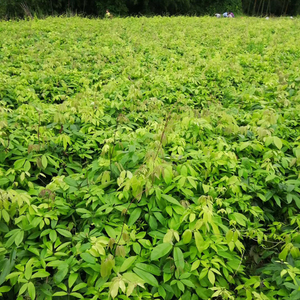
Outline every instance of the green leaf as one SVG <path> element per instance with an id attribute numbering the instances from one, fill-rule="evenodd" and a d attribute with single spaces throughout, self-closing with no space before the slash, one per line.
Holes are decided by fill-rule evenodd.
<path id="1" fill-rule="evenodd" d="M 139 243 L 134 243 L 133 245 L 133 249 L 136 254 L 140 254 L 141 250 L 141 247 Z"/>
<path id="2" fill-rule="evenodd" d="M 23 166 L 26 160 L 27 159 L 22 158 L 24 159 L 20 159 L 16 161 L 15 161 L 14 165 L 14 169 L 17 170 L 21 169 Z"/>
<path id="3" fill-rule="evenodd" d="M 130 272 L 127 272 L 123 274 L 123 277 L 130 282 L 142 284 L 145 282 L 143 279 L 134 273 Z"/>
<path id="4" fill-rule="evenodd" d="M 243 215 L 239 213 L 234 213 L 229 217 L 235 220 L 236 222 L 242 226 L 246 226 L 246 222 L 248 221 L 246 217 Z"/>
<path id="5" fill-rule="evenodd" d="M 181 204 L 174 198 L 168 195 L 162 194 L 161 197 L 163 198 L 167 201 L 175 205 L 181 206 Z"/>
<path id="6" fill-rule="evenodd" d="M 78 185 L 77 181 L 69 177 L 65 177 L 67 178 L 64 178 L 65 184 L 66 182 L 69 186 L 73 187 L 77 187 Z"/>
<path id="7" fill-rule="evenodd" d="M 60 245 L 60 246 L 56 248 L 56 251 L 60 251 L 72 243 L 70 242 L 66 242 Z"/>
<path id="8" fill-rule="evenodd" d="M 268 146 L 274 141 L 272 137 L 271 136 L 267 136 L 269 137 L 266 137 L 265 142 L 265 146 Z"/>
<path id="9" fill-rule="evenodd" d="M 105 231 L 107 232 L 108 236 L 114 239 L 116 239 L 116 233 L 114 229 L 110 226 L 105 226 Z"/>
<path id="10" fill-rule="evenodd" d="M 68 265 L 63 265 L 63 267 L 59 269 L 56 273 L 53 278 L 55 283 L 57 284 L 61 282 L 62 282 L 63 278 L 64 279 L 68 272 Z"/>
<path id="11" fill-rule="evenodd" d="M 72 290 L 74 292 L 81 289 L 86 287 L 87 285 L 88 284 L 81 282 L 83 283 L 80 283 L 75 286 L 74 287 Z"/>
<path id="12" fill-rule="evenodd" d="M 30 279 L 32 275 L 32 269 L 31 265 L 26 265 L 25 271 L 24 274 L 26 279 L 29 280 L 30 280 Z"/>
<path id="13" fill-rule="evenodd" d="M 47 167 L 47 163 L 48 165 L 47 160 L 47 159 L 45 155 L 42 155 L 41 161 L 42 163 L 43 168 L 46 169 Z"/>
<path id="14" fill-rule="evenodd" d="M 51 296 L 55 297 L 68 295 L 68 293 L 63 291 L 60 291 L 55 293 Z"/>
<path id="15" fill-rule="evenodd" d="M 228 244 L 232 241 L 233 235 L 233 231 L 232 230 L 228 230 L 228 231 L 226 235 L 226 240 Z"/>
<path id="16" fill-rule="evenodd" d="M 203 279 L 207 274 L 208 273 L 208 269 L 206 268 L 202 269 L 202 270 L 199 276 L 199 280 Z"/>
<path id="17" fill-rule="evenodd" d="M 185 289 L 185 288 L 182 282 L 181 281 L 177 281 L 177 285 L 180 291 L 181 290 L 183 293 Z"/>
<path id="18" fill-rule="evenodd" d="M 10 291 L 12 287 L 8 286 L 3 286 L 1 287 L 0 288 L 0 293 L 4 293 Z"/>
<path id="19" fill-rule="evenodd" d="M 167 185 L 171 184 L 173 176 L 171 167 L 169 170 L 169 168 L 165 168 L 163 173 L 163 177 Z"/>
<path id="20" fill-rule="evenodd" d="M 73 292 L 69 294 L 72 296 L 80 299 L 84 299 L 84 297 L 80 294 L 76 292 Z"/>
<path id="21" fill-rule="evenodd" d="M 188 229 L 189 230 L 185 230 L 182 236 L 182 241 L 183 239 L 184 244 L 187 244 L 191 241 L 192 237 L 192 231 Z"/>
<path id="22" fill-rule="evenodd" d="M 299 210 L 300 208 L 300 198 L 295 194 L 293 194 L 293 198 L 297 207 L 298 207 Z"/>
<path id="23" fill-rule="evenodd" d="M 83 208 L 79 208 L 75 210 L 77 211 L 76 212 L 80 214 L 86 214 L 91 216 L 93 214 L 88 210 Z"/>
<path id="24" fill-rule="evenodd" d="M 157 224 L 156 218 L 154 216 L 150 215 L 149 220 L 149 225 L 152 230 L 156 230 L 158 225 Z"/>
<path id="25" fill-rule="evenodd" d="M 138 268 L 135 268 L 133 269 L 134 273 L 135 273 L 147 283 L 155 287 L 158 287 L 159 285 L 156 279 L 153 275 L 146 272 Z"/>
<path id="26" fill-rule="evenodd" d="M 282 147 L 282 143 L 281 139 L 275 136 L 274 138 L 273 136 L 273 141 L 276 147 L 280 150 Z"/>
<path id="27" fill-rule="evenodd" d="M 142 270 L 157 276 L 160 276 L 161 275 L 161 271 L 160 268 L 152 264 L 146 263 L 148 264 L 142 263 L 138 263 L 134 266 Z"/>
<path id="28" fill-rule="evenodd" d="M 0 186 L 3 186 L 9 183 L 11 181 L 7 178 L 0 178 Z"/>
<path id="29" fill-rule="evenodd" d="M 195 260 L 197 261 L 193 262 L 191 269 L 191 271 L 193 271 L 197 269 L 198 269 L 198 268 L 200 265 L 200 260 Z"/>
<path id="30" fill-rule="evenodd" d="M 32 282 L 29 282 L 28 285 L 28 293 L 31 299 L 31 300 L 35 300 L 36 294 L 35 286 L 34 286 Z"/>
<path id="31" fill-rule="evenodd" d="M 77 273 L 73 273 L 71 274 L 70 275 L 68 280 L 68 284 L 69 288 L 71 288 L 77 279 L 79 274 Z"/>
<path id="32" fill-rule="evenodd" d="M 290 204 L 291 203 L 293 199 L 293 195 L 289 193 L 288 195 L 287 193 L 287 203 Z"/>
<path id="33" fill-rule="evenodd" d="M 23 284 L 19 291 L 18 296 L 22 295 L 27 289 L 28 287 L 28 283 L 24 283 L 26 284 Z"/>
<path id="34" fill-rule="evenodd" d="M 1 213 L 2 211 L 2 217 L 6 223 L 9 223 L 10 217 L 10 216 L 6 210 L 4 209 L 2 209 Z"/>
<path id="35" fill-rule="evenodd" d="M 57 237 L 57 232 L 55 230 L 51 230 L 49 234 L 50 240 L 54 243 L 56 241 Z"/>
<path id="36" fill-rule="evenodd" d="M 151 253 L 151 260 L 157 260 L 162 257 L 168 254 L 169 254 L 173 247 L 170 243 L 163 243 L 161 244 L 160 244 L 153 249 Z"/>
<path id="37" fill-rule="evenodd" d="M 129 219 L 127 223 L 128 226 L 132 226 L 137 221 L 141 214 L 142 210 L 141 208 L 135 208 L 131 214 L 130 215 Z"/>
<path id="38" fill-rule="evenodd" d="M 202 187 L 205 194 L 207 194 L 209 192 L 210 186 L 208 185 L 202 184 Z"/>
<path id="39" fill-rule="evenodd" d="M 203 239 L 201 235 L 197 230 L 196 232 L 195 230 L 194 235 L 196 246 L 200 254 L 204 249 L 203 248 Z"/>
<path id="40" fill-rule="evenodd" d="M 271 174 L 266 177 L 266 182 L 274 180 L 274 179 L 278 177 L 274 174 Z"/>
<path id="41" fill-rule="evenodd" d="M 130 268 L 135 261 L 137 257 L 136 256 L 132 256 L 126 259 L 125 260 L 122 265 L 119 271 L 120 273 L 121 271 L 121 273 L 126 271 L 126 270 Z"/>
<path id="42" fill-rule="evenodd" d="M 195 288 L 195 285 L 193 284 L 194 283 L 189 280 L 183 279 L 180 281 L 186 286 L 190 287 L 191 288 Z"/>
<path id="43" fill-rule="evenodd" d="M 174 247 L 173 251 L 173 255 L 175 264 L 176 267 L 182 269 L 183 271 L 184 267 L 184 257 L 182 252 L 180 248 L 178 247 Z"/>
<path id="44" fill-rule="evenodd" d="M 278 255 L 279 259 L 283 260 L 284 261 L 285 261 L 288 254 L 288 249 L 286 246 L 279 255 L 279 257 Z"/>
<path id="45" fill-rule="evenodd" d="M 273 197 L 276 203 L 279 207 L 281 207 L 281 203 L 280 198 L 278 195 L 274 195 Z"/>
<path id="46" fill-rule="evenodd" d="M 96 260 L 91 254 L 87 253 L 83 253 L 79 255 L 81 256 L 81 258 L 88 263 L 95 264 L 96 262 Z"/>
<path id="47" fill-rule="evenodd" d="M 57 287 L 58 287 L 64 291 L 68 291 L 68 290 L 67 286 L 63 283 L 59 283 L 58 285 L 57 283 Z"/>
<path id="48" fill-rule="evenodd" d="M 20 230 L 16 235 L 15 238 L 15 242 L 16 246 L 18 246 L 22 243 L 24 236 L 24 231 Z"/>
<path id="49" fill-rule="evenodd" d="M 31 276 L 31 279 L 38 278 L 42 278 L 50 276 L 50 272 L 49 274 L 48 272 L 44 270 L 41 270 L 35 273 Z"/>
<path id="50" fill-rule="evenodd" d="M 60 234 L 65 237 L 72 238 L 72 235 L 70 231 L 64 229 L 58 228 L 55 230 Z"/>
<path id="51" fill-rule="evenodd" d="M 14 235 L 11 235 L 9 239 L 6 241 L 5 246 L 6 248 L 10 248 L 11 245 L 15 243 L 15 240 L 16 236 L 19 232 L 19 229 L 18 232 L 13 234 Z M 20 237 L 19 235 L 19 239 L 18 243 L 20 241 Z"/>
<path id="52" fill-rule="evenodd" d="M 24 171 L 27 172 L 30 170 L 31 166 L 30 161 L 27 160 L 25 164 L 24 165 Z"/>
<path id="53" fill-rule="evenodd" d="M 11 261 L 7 259 L 4 259 L 4 264 L 3 261 L 1 262 L 3 263 L 2 266 L 0 276 L 0 284 L 1 286 L 4 282 L 6 277 L 10 274 L 11 270 L 14 265 L 14 261 Z"/>
<path id="54" fill-rule="evenodd" d="M 160 285 L 158 288 L 158 292 L 160 296 L 164 299 L 165 299 L 167 294 L 166 293 L 165 289 Z"/>
<path id="55" fill-rule="evenodd" d="M 109 290 L 110 294 L 110 296 L 114 299 L 118 294 L 119 286 L 119 282 L 113 282 L 110 286 Z"/>
<path id="56" fill-rule="evenodd" d="M 215 281 L 215 277 L 214 273 L 210 270 L 208 272 L 208 278 L 211 284 L 214 285 Z"/>
<path id="57" fill-rule="evenodd" d="M 24 272 L 13 272 L 11 273 L 5 277 L 5 280 L 7 280 L 17 277 L 18 277 Z"/>

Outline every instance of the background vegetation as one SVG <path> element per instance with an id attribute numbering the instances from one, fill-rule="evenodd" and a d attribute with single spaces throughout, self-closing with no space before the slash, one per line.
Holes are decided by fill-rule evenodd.
<path id="1" fill-rule="evenodd" d="M 217 12 L 222 13 L 226 11 L 232 11 L 236 14 L 245 13 L 251 15 L 286 15 L 284 14 L 297 15 L 300 11 L 300 0 L 207 0 L 156 0 L 152 1 L 146 0 L 57 0 L 2 0 L 0 3 L 0 17 L 7 18 L 30 16 L 36 15 L 40 17 L 49 15 L 66 14 L 78 14 L 94 16 L 104 16 L 105 10 L 108 9 L 115 15 L 119 16 L 134 15 L 152 15 L 156 14 L 163 15 L 185 14 L 192 15 L 213 15 Z"/>
<path id="2" fill-rule="evenodd" d="M 298 19 L 283 18 L 270 20 L 249 18 L 230 19 L 177 17 L 136 18 L 93 20 L 74 17 L 0 23 L 0 244 L 0 297 L 5 300 L 144 299 L 237 299 L 298 300 L 300 287 L 300 126 L 300 51 L 297 37 L 300 23 Z"/>

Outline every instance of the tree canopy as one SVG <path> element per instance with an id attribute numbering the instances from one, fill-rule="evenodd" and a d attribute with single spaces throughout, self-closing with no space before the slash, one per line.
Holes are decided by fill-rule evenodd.
<path id="1" fill-rule="evenodd" d="M 132 15 L 151 15 L 155 14 L 166 15 L 202 15 L 213 14 L 217 12 L 223 12 L 229 10 L 238 13 L 245 13 L 251 15 L 261 15 L 272 14 L 277 15 L 292 14 L 294 15 L 300 12 L 300 0 L 155 0 L 151 1 L 147 0 L 24 0 L 2 0 L 0 6 L 0 17 L 7 18 L 30 16 L 35 15 L 40 16 L 71 13 L 95 16 L 103 16 L 107 8 L 114 14 L 119 16 Z"/>

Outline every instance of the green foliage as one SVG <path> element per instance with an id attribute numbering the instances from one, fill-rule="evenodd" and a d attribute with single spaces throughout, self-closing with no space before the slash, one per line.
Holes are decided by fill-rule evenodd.
<path id="1" fill-rule="evenodd" d="M 0 297 L 10 300 L 125 299 L 299 299 L 300 273 L 300 180 L 299 176 L 300 156 L 300 79 L 299 75 L 300 51 L 295 37 L 299 26 L 299 20 L 279 19 L 271 23 L 263 20 L 248 18 L 227 19 L 178 17 L 174 18 L 155 17 L 99 20 L 55 18 L 40 20 L 0 23 L 1 52 L 0 93 Z"/>

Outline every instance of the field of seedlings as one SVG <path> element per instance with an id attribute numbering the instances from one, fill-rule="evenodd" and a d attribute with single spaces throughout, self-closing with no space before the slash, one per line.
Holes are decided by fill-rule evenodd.
<path id="1" fill-rule="evenodd" d="M 185 17 L 130 18 L 101 20 L 74 18 L 49 18 L 42 20 L 0 22 L 0 300 L 60 300 L 151 299 L 176 300 L 227 299 L 300 300 L 300 48 L 299 36 L 300 19 L 279 18 L 275 19 L 242 18 L 228 19 Z"/>

